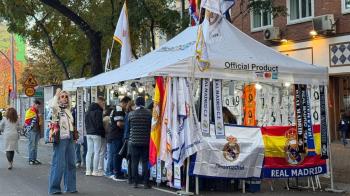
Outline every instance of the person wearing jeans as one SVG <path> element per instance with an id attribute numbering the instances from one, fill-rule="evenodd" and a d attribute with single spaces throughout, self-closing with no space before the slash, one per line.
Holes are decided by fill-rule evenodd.
<path id="1" fill-rule="evenodd" d="M 40 137 L 40 132 L 39 117 L 38 110 L 40 105 L 41 105 L 40 101 L 36 100 L 35 99 L 33 106 L 26 111 L 25 118 L 25 122 L 24 124 L 27 131 L 29 135 L 28 136 L 29 141 L 28 144 L 28 151 L 29 163 L 30 165 L 34 165 L 41 164 L 37 159 L 37 154 L 38 144 Z"/>
<path id="2" fill-rule="evenodd" d="M 87 136 L 87 144 L 86 167 L 86 175 L 89 176 L 91 175 L 96 176 L 103 176 L 104 174 L 98 170 L 99 164 L 101 145 L 101 141 L 105 134 L 105 131 L 103 125 L 103 112 L 105 101 L 103 97 L 98 97 L 97 99 L 97 103 L 92 103 L 89 107 L 89 108 L 85 117 L 85 121 Z M 93 169 L 91 172 L 91 162 L 93 163 L 92 165 Z"/>
<path id="3" fill-rule="evenodd" d="M 55 123 L 59 127 L 58 138 L 60 139 L 53 144 L 53 151 L 52 162 L 50 170 L 49 181 L 49 186 L 48 191 L 50 195 L 55 194 L 61 194 L 61 187 L 60 187 L 62 178 L 63 176 L 64 190 L 67 193 L 77 193 L 76 182 L 75 152 L 75 146 L 74 148 L 75 140 L 79 139 L 74 137 L 73 116 L 70 109 L 70 102 L 69 95 L 66 91 L 62 91 L 58 89 L 54 98 L 51 104 L 52 112 L 52 116 L 51 123 Z"/>
<path id="4" fill-rule="evenodd" d="M 77 143 L 75 145 L 76 162 L 76 167 L 84 167 L 86 158 L 87 150 L 87 139 L 85 135 L 84 137 L 84 143 L 81 144 Z M 83 148 L 83 153 L 81 157 L 81 154 L 81 145 Z"/>

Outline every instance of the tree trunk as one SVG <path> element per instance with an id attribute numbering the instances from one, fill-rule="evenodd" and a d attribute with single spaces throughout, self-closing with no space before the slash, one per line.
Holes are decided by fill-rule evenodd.
<path id="1" fill-rule="evenodd" d="M 99 34 L 101 33 L 96 33 L 93 38 L 94 39 L 90 39 L 90 61 L 92 66 L 91 67 L 91 72 L 95 75 L 99 74 L 103 72 L 103 68 L 101 52 L 101 46 L 102 36 Z"/>

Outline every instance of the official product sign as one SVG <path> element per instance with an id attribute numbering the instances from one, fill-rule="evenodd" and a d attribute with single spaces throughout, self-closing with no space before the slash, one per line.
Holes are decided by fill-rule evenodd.
<path id="1" fill-rule="evenodd" d="M 253 127 L 231 126 L 225 126 L 225 139 L 216 139 L 215 135 L 211 133 L 211 137 L 207 137 L 204 142 L 206 146 L 201 151 L 197 152 L 196 160 L 195 160 L 193 173 L 197 175 L 217 177 L 234 178 L 241 178 L 260 177 L 264 156 L 264 146 L 260 128 Z"/>

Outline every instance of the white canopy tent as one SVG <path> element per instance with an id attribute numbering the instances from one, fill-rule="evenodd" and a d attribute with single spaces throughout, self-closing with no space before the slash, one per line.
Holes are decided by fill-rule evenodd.
<path id="1" fill-rule="evenodd" d="M 210 64 L 210 68 L 203 72 L 199 70 L 195 62 L 195 56 L 197 33 L 198 27 L 189 27 L 178 35 L 163 45 L 163 46 L 132 62 L 112 71 L 100 74 L 76 85 L 78 87 L 84 87 L 105 85 L 138 78 L 161 75 L 162 76 L 188 77 L 221 79 L 251 81 L 267 81 L 266 79 L 257 77 L 257 71 L 269 71 L 265 68 L 274 68 L 274 72 L 278 70 L 278 78 L 268 81 L 279 82 L 288 82 L 298 84 L 321 84 L 326 85 L 328 82 L 328 72 L 327 68 L 305 63 L 286 56 L 258 42 L 242 32 L 226 20 L 224 19 L 214 25 L 210 25 L 206 19 L 203 23 L 203 34 L 205 38 Z"/>

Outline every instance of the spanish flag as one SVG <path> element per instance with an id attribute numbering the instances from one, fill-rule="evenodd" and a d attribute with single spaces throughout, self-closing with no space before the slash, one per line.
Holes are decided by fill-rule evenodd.
<path id="1" fill-rule="evenodd" d="M 129 26 L 127 10 L 126 3 L 124 3 L 123 7 L 120 14 L 117 25 L 115 31 L 113 39 L 121 45 L 120 66 L 124 65 L 130 62 L 131 62 L 132 57 L 131 46 L 130 37 Z"/>
<path id="2" fill-rule="evenodd" d="M 314 151 L 314 149 L 307 149 L 306 153 L 299 153 L 298 148 L 296 127 L 290 126 L 279 126 L 263 127 L 262 131 L 265 148 L 264 167 L 263 172 L 263 177 L 268 178 L 279 178 L 300 177 L 317 175 L 322 174 L 327 172 L 326 160 L 321 159 L 321 146 L 320 125 L 313 125 L 315 146 L 316 148 L 316 156 L 308 156 L 308 151 Z"/>
<path id="3" fill-rule="evenodd" d="M 37 122 L 38 120 L 37 112 L 35 108 L 32 107 L 28 109 L 25 114 L 25 125 L 27 126 L 31 125 L 31 124 L 34 118 L 35 119 L 36 119 Z"/>
<path id="4" fill-rule="evenodd" d="M 154 102 L 152 114 L 152 123 L 150 139 L 149 158 L 150 165 L 152 166 L 156 164 L 158 155 L 159 155 L 160 146 L 161 130 L 161 122 L 163 111 L 163 106 L 162 108 L 163 103 L 164 93 L 164 82 L 163 77 L 156 77 L 156 83 L 154 93 Z"/>

